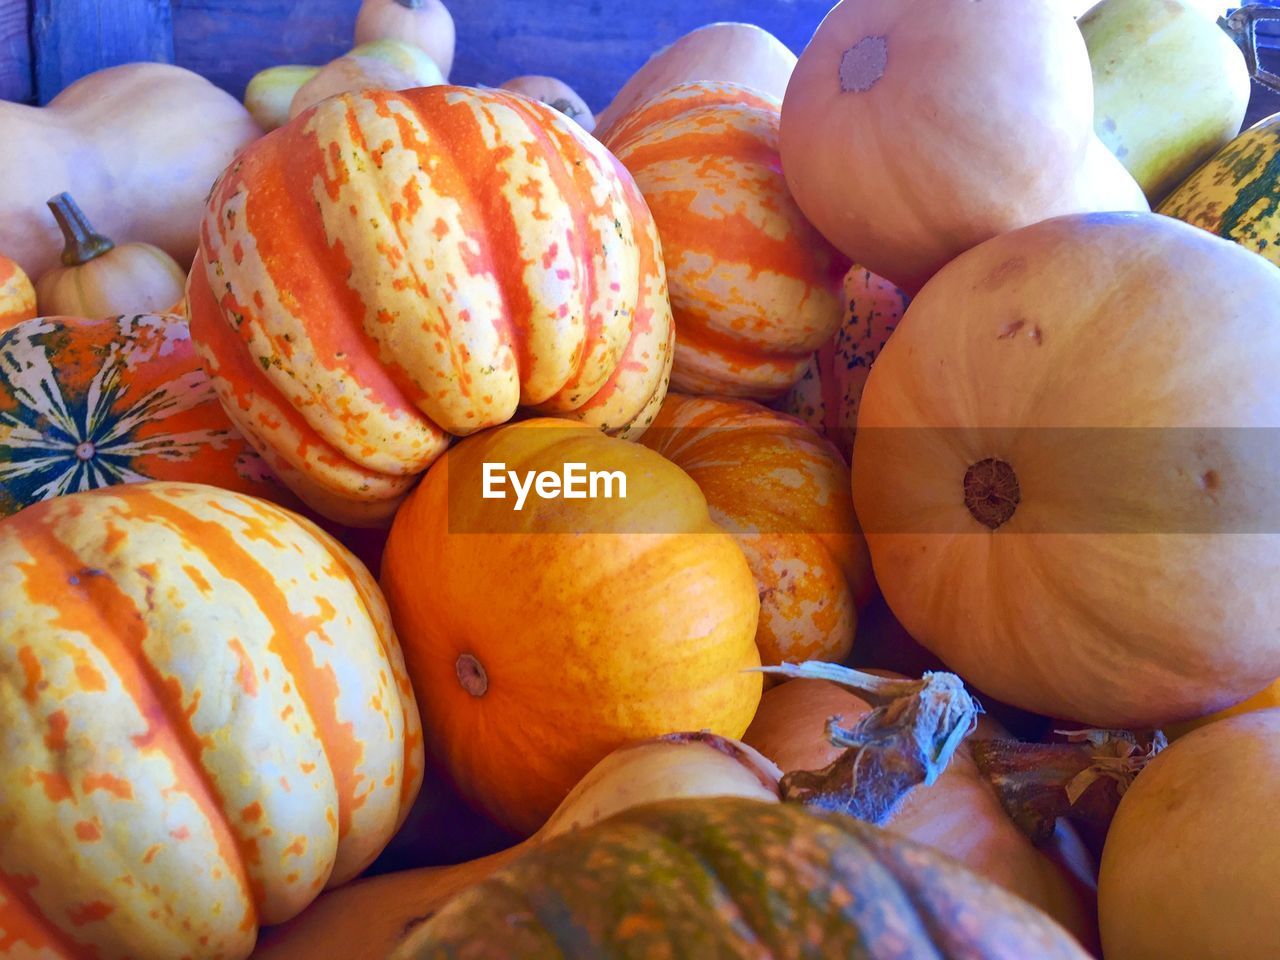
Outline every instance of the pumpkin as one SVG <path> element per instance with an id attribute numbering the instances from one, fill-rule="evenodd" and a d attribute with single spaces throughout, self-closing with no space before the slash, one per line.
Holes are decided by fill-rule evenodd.
<path id="1" fill-rule="evenodd" d="M 746 729 L 758 703 L 762 683 L 755 639 L 759 605 L 751 572 L 736 542 L 712 522 L 698 486 L 676 466 L 639 444 L 625 442 L 569 420 L 525 420 L 466 439 L 439 460 L 397 512 L 383 558 L 382 581 L 429 731 L 428 746 L 469 800 L 511 831 L 527 836 L 540 826 L 591 766 L 622 744 L 678 730 L 703 730 L 734 738 Z M 622 475 L 625 497 L 596 485 L 596 495 L 576 502 L 530 495 L 522 504 L 489 496 L 491 464 L 520 479 L 563 473 L 570 462 L 585 466 L 586 473 Z"/>
<path id="2" fill-rule="evenodd" d="M 1105 956 L 1121 960 L 1200 960 L 1211 956 L 1235 960 L 1271 960 L 1280 941 L 1280 914 L 1275 910 L 1276 852 L 1280 847 L 1280 823 L 1275 814 L 1275 799 L 1280 789 L 1280 710 L 1270 709 L 1215 722 L 1176 741 L 1150 763 L 1122 798 L 1106 840 L 1099 882 L 1100 923 Z"/>
<path id="3" fill-rule="evenodd" d="M 450 72 L 454 61 L 456 34 L 454 22 L 446 6 L 439 0 L 363 0 L 358 11 L 355 27 L 355 41 L 357 45 L 383 39 L 390 39 L 411 43 L 427 52 L 446 78 Z"/>
<path id="4" fill-rule="evenodd" d="M 253 76 L 248 83 L 243 104 L 263 131 L 271 131 L 288 122 L 290 115 L 290 107 L 300 88 L 318 74 L 321 68 L 317 66 L 299 65 L 282 65 L 264 69 Z"/>
<path id="5" fill-rule="evenodd" d="M 454 896 L 552 838 L 592 825 L 624 810 L 655 801 L 691 797 L 744 797 L 767 803 L 777 801 L 778 767 L 743 743 L 714 735 L 685 733 L 667 736 L 622 747 L 608 755 L 579 782 L 537 834 L 509 850 L 453 866 L 423 868 L 362 880 L 324 895 L 293 921 L 266 934 L 255 957 L 261 960 L 304 956 L 312 960 L 383 960 L 406 929 Z M 352 929 L 352 918 L 359 918 L 359 934 Z"/>
<path id="6" fill-rule="evenodd" d="M 225 415 L 194 353 L 186 323 L 173 317 L 131 315 L 105 319 L 43 318 L 26 321 L 0 333 L 0 517 L 5 517 L 33 503 L 69 493 L 150 479 L 202 482 L 292 505 L 293 500 Z"/>
<path id="7" fill-rule="evenodd" d="M 21 955 L 243 958 L 251 952 L 259 924 L 287 921 L 324 889 L 357 876 L 392 835 L 419 786 L 422 734 L 385 606 L 372 579 L 345 550 L 311 523 L 261 500 L 207 486 L 156 481 L 97 490 L 40 503 L 0 522 L 0 620 L 0 809 L 0 941 Z"/>
<path id="8" fill-rule="evenodd" d="M 950 855 L 977 874 L 1036 905 L 1068 929 L 1087 947 L 1095 947 L 1097 936 L 1091 862 L 1075 834 L 1063 824 L 1046 851 L 1038 850 L 1008 817 L 989 781 L 979 772 L 967 742 L 961 744 L 950 764 L 932 785 L 914 787 L 884 826 L 901 835 Z M 822 769 L 844 752 L 826 737 L 827 720 L 839 716 L 843 727 L 849 727 L 871 712 L 872 706 L 857 695 L 825 680 L 795 679 L 765 690 L 759 710 L 743 739 L 785 771 Z M 986 739 L 1007 736 L 998 723 L 982 716 L 972 737 Z"/>
<path id="9" fill-rule="evenodd" d="M 620 118 L 651 98 L 674 86 L 700 80 L 736 83 L 781 100 L 797 60 L 793 52 L 769 32 L 753 24 L 730 22 L 717 22 L 695 29 L 653 55 L 626 83 L 608 106 L 597 116 L 597 129 L 605 136 Z"/>
<path id="10" fill-rule="evenodd" d="M 91 210 L 104 234 L 157 245 L 184 265 L 189 264 L 197 244 L 200 217 L 211 183 L 239 150 L 262 133 L 246 110 L 231 96 L 190 71 L 164 64 L 138 63 L 98 71 L 69 86 L 43 108 L 0 102 L 0 169 L 6 173 L 0 184 L 0 248 L 34 278 L 42 275 L 57 264 L 64 242 L 45 204 L 47 198 L 66 191 Z"/>
<path id="11" fill-rule="evenodd" d="M 862 392 L 872 364 L 905 311 L 909 298 L 902 290 L 855 264 L 844 278 L 844 297 L 847 309 L 842 325 L 834 336 L 816 351 L 801 378 L 782 400 L 781 409 L 797 416 L 816 429 L 839 449 L 846 459 L 850 458 Z"/>
<path id="12" fill-rule="evenodd" d="M 508 421 L 521 405 L 633 437 L 645 428 L 666 392 L 674 336 L 657 233 L 643 199 L 622 166 L 575 123 L 543 104 L 503 91 L 437 86 L 403 93 L 369 92 L 332 99 L 249 149 L 213 192 L 203 230 L 201 253 L 188 282 L 192 333 L 229 414 L 281 477 L 320 512 L 344 522 L 383 523 L 451 438 Z"/>
<path id="13" fill-rule="evenodd" d="M 1093 133 L 1092 81 L 1087 50 L 1075 23 L 1062 7 L 1048 0 L 915 0 L 906 13 L 900 0 L 843 0 L 825 17 L 797 65 L 782 108 L 781 153 L 787 182 L 802 211 L 829 240 L 855 262 L 912 293 L 956 255 L 992 237 L 1059 214 L 1112 210 L 1147 210 L 1147 203 L 1135 181 Z M 1016 42 L 1001 32 L 1016 29 Z"/>
<path id="14" fill-rule="evenodd" d="M 1259 122 L 1225 146 L 1178 187 L 1158 206 L 1158 212 L 1184 221 L 1235 242 L 1280 265 L 1280 158 L 1280 113 Z"/>
<path id="15" fill-rule="evenodd" d="M 735 84 L 701 82 L 673 87 L 618 118 L 603 140 L 634 176 L 658 226 L 678 333 L 672 385 L 683 392 L 766 398 L 780 395 L 801 377 L 811 354 L 839 328 L 843 310 L 841 284 L 849 263 L 814 230 L 790 196 L 780 168 L 778 149 L 779 104 L 776 99 Z"/>
<path id="16" fill-rule="evenodd" d="M 1257 694 L 1231 707 L 1208 716 L 1178 724 L 1170 725 L 1165 731 L 1171 739 L 1175 739 L 1218 720 L 1280 706 L 1280 678 Z"/>
<path id="17" fill-rule="evenodd" d="M 986 958 L 1035 957 L 1044 960 L 1082 960 L 1087 956 L 1059 926 L 1020 899 L 980 879 L 952 861 L 896 835 L 838 814 L 817 815 L 790 804 L 771 804 L 737 798 L 670 800 L 632 809 L 585 830 L 557 838 L 455 898 L 435 915 L 410 927 L 390 959 L 466 956 L 471 958 L 560 957 L 570 951 L 602 958 L 637 956 L 923 956 Z"/>
<path id="18" fill-rule="evenodd" d="M 1240 47 L 1215 22 L 1185 0 L 1102 0 L 1078 21 L 1088 49 L 1093 72 L 1095 132 L 1137 181 L 1152 204 L 1157 203 L 1201 164 L 1240 132 L 1251 94 L 1250 74 Z"/>
<path id="19" fill-rule="evenodd" d="M 947 266 L 915 299 L 867 378 L 854 448 L 853 497 L 883 595 L 907 631 L 975 686 L 1015 706 L 1104 728 L 1140 729 L 1201 716 L 1252 695 L 1280 674 L 1280 599 L 1270 585 L 1280 554 L 1271 493 L 1280 481 L 1269 435 L 1280 423 L 1280 397 L 1274 387 L 1280 356 L 1280 270 L 1246 250 L 1167 218 L 1146 213 L 1061 217 L 990 240 Z"/>
<path id="20" fill-rule="evenodd" d="M 62 264 L 41 276 L 36 285 L 37 299 L 44 314 L 98 318 L 130 313 L 160 312 L 182 298 L 185 285 L 185 273 L 172 257 L 154 245 L 136 242 L 119 245 L 94 230 L 89 220 L 70 195 L 64 193 L 50 200 L 48 205 L 65 238 Z"/>
<path id="21" fill-rule="evenodd" d="M 595 129 L 596 121 L 591 110 L 580 96 L 564 82 L 554 77 L 535 75 L 526 75 L 513 78 L 503 83 L 500 88 L 526 95 L 549 105 L 568 116 L 589 132 Z"/>
<path id="22" fill-rule="evenodd" d="M 289 107 L 290 120 L 322 100 L 344 93 L 352 93 L 364 90 L 401 90 L 445 83 L 444 74 L 433 59 L 413 44 L 402 41 L 383 39 L 363 44 L 326 65 L 299 88 Z"/>
<path id="23" fill-rule="evenodd" d="M 751 569 L 761 602 L 756 639 L 764 665 L 816 660 L 842 661 L 852 646 L 860 606 L 869 601 L 875 589 L 866 548 L 853 513 L 848 467 L 834 449 L 800 421 L 746 401 L 687 397 L 670 393 L 642 442 L 677 465 L 697 483 L 707 500 L 712 519 L 733 534 Z"/>
<path id="24" fill-rule="evenodd" d="M 37 314 L 35 290 L 28 276 L 15 261 L 0 255 L 0 331 L 21 321 L 34 318 Z"/>

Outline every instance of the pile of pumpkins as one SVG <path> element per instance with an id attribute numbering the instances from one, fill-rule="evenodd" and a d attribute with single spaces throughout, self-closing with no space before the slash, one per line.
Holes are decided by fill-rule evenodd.
<path id="1" fill-rule="evenodd" d="M 0 955 L 23 958 L 866 957 L 1273 960 L 1280 951 L 1280 528 L 1280 445 L 1280 115 L 1240 133 L 1251 82 L 1240 47 L 1202 10 L 1182 0 L 1103 0 L 1076 21 L 1064 0 L 841 0 L 798 58 L 761 28 L 710 24 L 654 55 L 597 115 L 558 79 L 521 77 L 501 89 L 449 85 L 456 32 L 440 0 L 363 0 L 353 50 L 327 66 L 276 66 L 253 79 L 243 104 L 179 67 L 140 63 L 87 76 L 43 108 L 0 105 L 0 490 Z M 543 478 L 573 463 L 626 480 L 625 497 L 483 496 L 489 468 Z"/>

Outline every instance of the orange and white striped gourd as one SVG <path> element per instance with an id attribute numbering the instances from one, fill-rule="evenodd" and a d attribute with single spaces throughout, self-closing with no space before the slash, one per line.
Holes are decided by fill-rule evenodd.
<path id="1" fill-rule="evenodd" d="M 0 331 L 18 323 L 37 316 L 37 307 L 35 289 L 29 277 L 14 260 L 0 254 Z"/>
<path id="2" fill-rule="evenodd" d="M 605 143 L 632 172 L 658 224 L 678 331 L 673 384 L 679 392 L 765 398 L 782 393 L 801 377 L 812 353 L 838 329 L 843 315 L 842 279 L 850 264 L 805 219 L 784 181 L 778 149 L 780 101 L 735 83 L 697 82 L 675 86 L 626 113 L 605 135 Z"/>
<path id="3" fill-rule="evenodd" d="M 422 731 L 396 639 L 377 586 L 350 554 L 312 524 L 265 501 L 203 485 L 154 482 L 93 491 L 37 504 L 0 523 L 0 833 L 0 952 L 19 957 L 245 958 L 252 951 L 259 926 L 289 920 L 326 888 L 350 880 L 369 864 L 393 834 L 419 788 L 422 769 Z"/>
<path id="4" fill-rule="evenodd" d="M 282 478 L 319 511 L 342 522 L 382 523 L 453 438 L 506 422 L 523 406 L 629 437 L 643 431 L 666 393 L 674 335 L 657 232 L 639 190 L 620 163 L 574 122 L 545 104 L 506 91 L 437 86 L 403 92 L 367 91 L 328 100 L 245 151 L 213 191 L 204 223 L 200 251 L 188 285 L 192 332 L 228 412 Z"/>

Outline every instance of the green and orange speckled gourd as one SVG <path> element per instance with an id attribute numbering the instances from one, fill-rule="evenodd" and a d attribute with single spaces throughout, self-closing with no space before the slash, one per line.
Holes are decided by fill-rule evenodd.
<path id="1" fill-rule="evenodd" d="M 428 920 L 411 926 L 390 960 L 441 960 L 445 958 L 549 960 L 588 956 L 602 960 L 679 956 L 696 957 L 845 958 L 849 960 L 1086 960 L 1087 955 L 1064 930 L 1022 900 L 976 877 L 953 861 L 891 833 L 839 814 L 813 814 L 797 806 L 728 798 L 663 801 L 630 810 L 594 826 L 554 840 L 462 894 Z"/>

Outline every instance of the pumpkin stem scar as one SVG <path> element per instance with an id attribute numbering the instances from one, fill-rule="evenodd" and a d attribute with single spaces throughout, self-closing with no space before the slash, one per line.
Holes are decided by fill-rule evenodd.
<path id="1" fill-rule="evenodd" d="M 867 36 L 847 49 L 841 59 L 839 70 L 840 89 L 845 92 L 864 92 L 872 88 L 883 76 L 887 65 L 887 40 L 882 36 Z"/>
<path id="2" fill-rule="evenodd" d="M 1020 486 L 1016 473 L 1010 464 L 1000 459 L 989 458 L 974 463 L 967 469 L 963 482 L 964 502 L 970 513 L 978 522 L 994 531 L 1011 519 L 1020 503 Z"/>
<path id="3" fill-rule="evenodd" d="M 477 658 L 470 654 L 462 654 L 457 659 L 455 668 L 458 680 L 463 689 L 473 696 L 478 698 L 484 696 L 487 691 L 488 685 L 487 673 Z"/>

